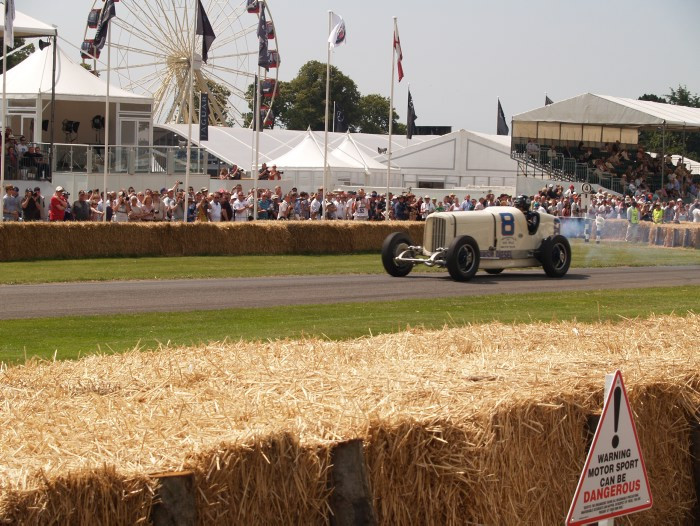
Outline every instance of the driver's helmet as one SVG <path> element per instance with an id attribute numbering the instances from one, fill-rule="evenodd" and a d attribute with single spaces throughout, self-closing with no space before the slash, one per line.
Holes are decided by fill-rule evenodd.
<path id="1" fill-rule="evenodd" d="M 519 209 L 524 212 L 530 211 L 531 200 L 528 196 L 524 195 L 520 195 L 515 198 L 513 203 L 515 207 Z"/>

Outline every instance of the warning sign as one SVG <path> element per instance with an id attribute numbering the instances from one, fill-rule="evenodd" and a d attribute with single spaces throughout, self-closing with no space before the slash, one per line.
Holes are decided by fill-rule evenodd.
<path id="1" fill-rule="evenodd" d="M 619 370 L 606 378 L 606 388 L 609 386 L 601 417 L 565 523 L 569 526 L 583 525 L 652 508 L 652 498 L 644 462 L 621 373 Z"/>

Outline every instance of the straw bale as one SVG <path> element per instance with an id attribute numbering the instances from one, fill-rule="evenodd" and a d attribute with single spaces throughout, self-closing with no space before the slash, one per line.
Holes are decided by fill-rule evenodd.
<path id="1" fill-rule="evenodd" d="M 216 448 L 188 459 L 187 463 L 195 469 L 200 523 L 208 525 L 230 525 L 233 518 L 237 524 L 276 524 L 284 516 L 284 524 L 313 525 L 328 525 L 328 503 L 330 492 L 326 482 L 330 465 L 330 449 L 326 446 L 301 446 L 297 438 L 287 433 L 277 433 L 246 444 L 223 443 Z"/>
<path id="2" fill-rule="evenodd" d="M 114 467 L 104 467 L 50 478 L 41 473 L 36 474 L 40 489 L 6 492 L 3 497 L 0 519 L 1 524 L 42 525 L 81 525 L 96 524 L 107 526 L 122 526 L 128 524 L 144 524 L 144 519 L 149 516 L 155 488 L 151 480 L 144 476 L 128 477 L 117 473 Z"/>
<path id="3" fill-rule="evenodd" d="M 52 223 L 0 223 L 0 261 L 105 257 L 172 256 L 270 254 L 345 253 L 379 250 L 385 237 L 393 231 L 406 231 L 417 241 L 422 239 L 424 224 L 419 222 L 397 222 L 305 221 L 260 221 L 245 223 L 139 223 L 127 224 L 80 222 Z"/>
<path id="4" fill-rule="evenodd" d="M 393 231 L 407 232 L 416 243 L 421 243 L 425 223 L 396 221 L 385 222 L 321 221 L 260 221 L 246 223 L 138 223 L 126 224 L 81 222 L 51 223 L 0 223 L 0 261 L 105 257 L 174 256 L 272 254 L 313 254 L 379 251 L 386 236 Z M 700 224 L 690 223 L 659 225 L 640 223 L 640 240 L 652 244 L 663 244 L 673 246 L 674 235 L 678 236 L 675 246 L 681 245 L 684 234 L 674 234 L 674 230 L 690 230 L 689 245 L 700 248 Z M 628 222 L 623 220 L 607 220 L 603 236 L 605 240 L 624 240 Z"/>
<path id="5" fill-rule="evenodd" d="M 73 499 L 65 481 L 78 485 L 98 469 L 111 469 L 117 488 L 154 472 L 194 471 L 201 524 L 248 523 L 321 523 L 327 521 L 330 449 L 336 442 L 356 438 L 364 439 L 368 472 L 380 524 L 478 524 L 560 523 L 566 513 L 584 461 L 586 416 L 601 411 L 604 375 L 621 368 L 634 411 L 654 495 L 654 508 L 629 520 L 635 524 L 685 523 L 695 502 L 689 449 L 690 423 L 700 407 L 700 357 L 696 352 L 700 315 L 691 313 L 612 323 L 581 324 L 575 321 L 518 325 L 495 323 L 434 331 L 409 329 L 404 332 L 339 342 L 318 339 L 213 343 L 192 348 L 170 348 L 54 363 L 33 362 L 0 370 L 0 520 L 36 525 L 48 522 L 46 508 L 30 504 Z M 153 481 L 132 490 L 140 494 L 134 515 L 146 521 Z M 109 507 L 114 504 L 83 482 L 87 505 Z"/>

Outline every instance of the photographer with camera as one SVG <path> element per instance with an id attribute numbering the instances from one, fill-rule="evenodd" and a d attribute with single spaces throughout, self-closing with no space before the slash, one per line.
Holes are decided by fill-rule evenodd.
<path id="1" fill-rule="evenodd" d="M 40 203 L 40 198 L 35 191 L 29 188 L 25 190 L 25 195 L 21 203 L 23 221 L 28 222 L 41 220 Z"/>
<path id="2" fill-rule="evenodd" d="M 162 205 L 165 214 L 164 219 L 166 221 L 184 221 L 185 213 L 185 195 L 184 190 L 179 189 L 179 185 L 183 183 L 180 181 L 176 181 L 172 188 L 167 189 L 165 198 L 163 198 Z"/>
<path id="3" fill-rule="evenodd" d="M 279 171 L 278 172 L 276 164 L 275 166 L 274 164 L 269 172 L 268 179 L 271 180 L 280 180 L 281 176 L 284 172 Z"/>
<path id="4" fill-rule="evenodd" d="M 66 214 L 66 209 L 69 207 L 68 202 L 64 194 L 64 188 L 61 186 L 57 186 L 54 194 L 51 198 L 49 208 L 49 221 L 64 221 Z"/>
<path id="5" fill-rule="evenodd" d="M 263 162 L 261 167 L 258 172 L 258 179 L 261 180 L 269 180 L 270 178 L 270 172 L 266 164 L 266 163 Z"/>
<path id="6" fill-rule="evenodd" d="M 131 210 L 130 202 L 128 197 L 124 191 L 120 191 L 117 196 L 117 198 L 114 202 L 113 209 L 114 209 L 113 220 L 115 222 L 129 222 L 129 214 Z"/>
<path id="7" fill-rule="evenodd" d="M 239 180 L 245 175 L 244 171 L 240 168 L 239 168 L 237 164 L 233 164 L 232 167 L 229 172 L 229 177 L 227 178 L 234 180 Z"/>

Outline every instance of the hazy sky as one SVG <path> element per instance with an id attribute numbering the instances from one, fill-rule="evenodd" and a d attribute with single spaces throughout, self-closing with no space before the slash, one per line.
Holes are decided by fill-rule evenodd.
<path id="1" fill-rule="evenodd" d="M 391 73 L 392 16 L 398 17 L 406 77 L 395 89 L 395 108 L 405 121 L 407 86 L 410 82 L 419 125 L 446 125 L 495 134 L 498 96 L 509 122 L 511 116 L 543 105 L 546 92 L 554 102 L 587 92 L 632 98 L 648 93 L 663 95 L 682 83 L 694 94 L 700 93 L 699 43 L 700 0 L 591 0 L 575 2 L 570 0 L 486 1 L 448 0 L 441 2 L 408 0 L 269 0 L 279 39 L 282 62 L 279 78 L 290 81 L 307 60 L 325 61 L 329 9 L 344 16 L 349 41 L 335 51 L 332 62 L 356 82 L 362 94 L 379 93 L 389 97 Z M 101 7 L 102 0 L 16 0 L 16 9 L 59 27 L 59 35 L 78 46 L 82 40 L 87 15 L 94 2 Z M 150 0 L 121 0 L 145 2 Z"/>

